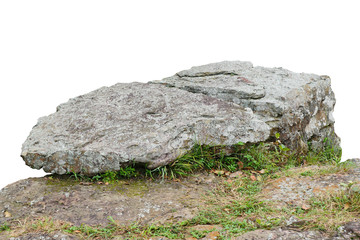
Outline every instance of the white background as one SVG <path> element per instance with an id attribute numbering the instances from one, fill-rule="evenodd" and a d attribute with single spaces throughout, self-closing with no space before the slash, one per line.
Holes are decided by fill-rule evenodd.
<path id="1" fill-rule="evenodd" d="M 306 72 L 330 76 L 337 101 L 334 115 L 336 132 L 342 138 L 343 160 L 360 156 L 359 138 L 360 134 L 359 119 L 360 45 L 360 15 L 356 0 L 352 1 L 306 1 L 251 0 L 247 1 L 176 0 L 117 1 L 35 0 L 29 1 L 0 1 L 0 122 L 0 188 L 10 183 L 25 178 L 45 175 L 43 171 L 33 170 L 26 166 L 20 156 L 21 146 L 39 117 L 53 113 L 58 105 L 73 97 L 89 92 L 103 86 L 109 86 L 119 82 L 128 82 L 135 81 L 144 82 L 163 78 L 190 67 L 225 60 L 236 60 L 251 61 L 255 65 L 270 67 L 283 67 L 296 72 Z"/>

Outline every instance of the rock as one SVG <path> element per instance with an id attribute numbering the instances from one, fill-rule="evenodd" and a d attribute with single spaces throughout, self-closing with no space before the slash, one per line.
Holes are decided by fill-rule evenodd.
<path id="1" fill-rule="evenodd" d="M 292 216 L 286 221 L 286 226 L 289 227 L 297 228 L 300 227 L 306 223 L 306 220 L 300 219 L 298 217 Z"/>
<path id="2" fill-rule="evenodd" d="M 360 237 L 360 222 L 349 222 L 339 227 L 338 230 L 337 234 L 332 238 L 332 240 L 349 239 L 359 239 Z"/>
<path id="3" fill-rule="evenodd" d="M 351 159 L 346 162 L 352 166 L 346 173 L 328 174 L 318 174 L 321 172 L 331 171 L 332 166 L 315 166 L 317 165 L 309 166 L 305 166 L 297 168 L 292 168 L 292 177 L 284 176 L 276 179 L 270 180 L 263 187 L 261 195 L 262 200 L 267 201 L 276 202 L 276 205 L 280 208 L 286 206 L 294 206 L 303 208 L 304 211 L 307 207 L 303 204 L 312 197 L 327 193 L 334 193 L 337 191 L 346 189 L 341 185 L 351 182 L 360 182 L 360 159 Z M 310 172 L 317 173 L 312 176 L 302 176 L 300 172 Z M 359 187 L 355 184 L 350 190 L 354 191 Z"/>
<path id="4" fill-rule="evenodd" d="M 302 239 L 311 240 L 328 239 L 327 236 L 319 231 L 297 231 L 289 229 L 278 228 L 278 229 L 269 230 L 265 230 L 261 229 L 249 232 L 242 235 L 232 239 L 235 240 L 261 240 L 265 239 L 270 240 L 284 239 L 289 240 L 295 240 Z"/>
<path id="5" fill-rule="evenodd" d="M 128 226 L 135 222 L 142 224 L 166 224 L 179 222 L 191 219 L 198 213 L 198 206 L 219 181 L 218 177 L 209 183 L 204 181 L 200 185 L 195 180 L 200 177 L 207 179 L 207 174 L 202 172 L 201 176 L 192 176 L 179 182 L 171 181 L 158 181 L 138 179 L 119 181 L 110 185 L 101 184 L 83 185 L 78 181 L 71 179 L 66 179 L 59 176 L 52 179 L 47 177 L 39 178 L 31 178 L 19 181 L 9 185 L 0 191 L 0 211 L 6 210 L 12 212 L 12 218 L 10 219 L 0 214 L 0 225 L 12 219 L 39 219 L 49 217 L 55 220 L 69 223 L 78 226 L 82 224 L 94 226 L 107 226 L 111 216 L 117 224 Z"/>
<path id="6" fill-rule="evenodd" d="M 253 67 L 249 62 L 234 61 L 215 63 L 191 68 L 159 81 L 144 83 L 117 84 L 110 87 L 104 87 L 73 99 L 59 106 L 56 112 L 40 119 L 23 145 L 21 156 L 29 167 L 38 169 L 43 168 L 45 172 L 64 174 L 68 172 L 76 172 L 88 175 L 117 170 L 121 167 L 134 163 L 141 164 L 151 169 L 171 163 L 179 156 L 192 148 L 195 143 L 230 146 L 239 142 L 256 143 L 275 140 L 275 133 L 280 133 L 280 141 L 295 152 L 306 152 L 310 143 L 313 149 L 319 149 L 327 143 L 338 149 L 340 141 L 334 131 L 334 121 L 332 114 L 335 102 L 334 94 L 331 89 L 329 77 L 312 74 L 296 73 L 280 68 Z"/>
<path id="7" fill-rule="evenodd" d="M 230 102 L 235 103 L 247 108 L 251 108 L 257 118 L 265 122 L 271 129 L 272 135 L 279 131 L 281 141 L 288 147 L 297 151 L 307 151 L 308 143 L 311 143 L 314 149 L 322 148 L 324 141 L 338 149 L 340 141 L 334 131 L 334 119 L 332 115 L 335 103 L 334 93 L 331 89 L 330 77 L 326 76 L 319 76 L 314 74 L 296 73 L 280 68 L 273 68 L 255 67 L 249 62 L 234 61 L 234 62 L 225 61 L 196 67 L 178 73 L 171 77 L 158 81 L 153 81 L 154 84 L 162 84 L 169 87 L 173 87 L 196 93 L 200 93 Z"/>
<path id="8" fill-rule="evenodd" d="M 69 236 L 60 232 L 56 233 L 51 233 L 53 234 L 45 233 L 31 233 L 27 234 L 17 237 L 12 237 L 8 239 L 10 240 L 77 240 L 81 239 L 74 236 Z"/>
<path id="9" fill-rule="evenodd" d="M 104 87 L 84 95 L 77 97 L 58 107 L 56 112 L 46 117 L 40 118 L 38 122 L 23 145 L 21 156 L 29 167 L 38 169 L 42 168 L 46 172 L 61 174 L 69 172 L 79 172 L 83 174 L 92 175 L 103 172 L 119 170 L 120 167 L 130 163 L 144 164 L 149 168 L 153 168 L 173 162 L 178 156 L 192 148 L 195 143 L 234 145 L 240 141 L 253 143 L 266 140 L 270 135 L 270 128 L 266 123 L 256 118 L 252 112 L 244 110 L 241 106 L 205 95 L 192 93 L 182 90 L 153 84 L 135 83 L 128 84 L 117 84 L 111 87 Z"/>

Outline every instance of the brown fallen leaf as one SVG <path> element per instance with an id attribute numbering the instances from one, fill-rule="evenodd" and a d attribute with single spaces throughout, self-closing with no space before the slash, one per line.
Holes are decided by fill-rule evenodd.
<path id="1" fill-rule="evenodd" d="M 239 161 L 238 163 L 237 161 L 238 168 L 241 169 L 242 169 L 244 165 L 243 162 Z"/>
<path id="2" fill-rule="evenodd" d="M 253 175 L 251 175 L 250 178 L 252 181 L 256 181 L 258 179 Z"/>
<path id="3" fill-rule="evenodd" d="M 258 171 L 258 173 L 263 174 L 267 171 L 265 169 L 261 169 L 263 170 Z"/>
<path id="4" fill-rule="evenodd" d="M 262 177 L 259 175 L 256 176 L 257 181 L 262 181 Z"/>
<path id="5" fill-rule="evenodd" d="M 345 204 L 344 205 L 344 210 L 345 210 L 349 209 L 350 205 L 351 204 L 347 203 Z"/>

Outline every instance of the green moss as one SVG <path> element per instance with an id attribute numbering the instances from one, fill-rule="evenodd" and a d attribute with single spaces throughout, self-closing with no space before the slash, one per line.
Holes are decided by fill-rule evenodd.
<path id="1" fill-rule="evenodd" d="M 136 196 L 140 196 L 140 197 L 144 196 L 144 194 L 148 192 L 149 188 L 144 179 L 135 179 L 133 180 L 128 181 L 120 180 L 118 181 L 108 185 L 106 189 L 110 191 L 115 191 L 122 194 L 125 194 L 130 197 Z"/>
<path id="2" fill-rule="evenodd" d="M 71 187 L 80 183 L 76 180 L 66 175 L 60 176 L 62 175 L 52 175 L 45 178 L 47 179 L 46 184 L 48 186 L 52 186 L 55 191 L 60 191 L 67 187 Z"/>

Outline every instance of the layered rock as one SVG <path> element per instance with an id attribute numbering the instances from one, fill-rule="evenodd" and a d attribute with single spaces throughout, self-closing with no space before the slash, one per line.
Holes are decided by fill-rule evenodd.
<path id="1" fill-rule="evenodd" d="M 62 174 L 69 172 L 78 172 L 89 175 L 107 171 L 116 171 L 121 167 L 130 163 L 144 164 L 149 168 L 154 168 L 171 163 L 180 155 L 192 148 L 195 143 L 232 146 L 239 142 L 254 143 L 273 140 L 276 132 L 280 132 L 281 141 L 293 150 L 303 152 L 307 150 L 309 142 L 315 148 L 319 148 L 326 144 L 331 144 L 335 147 L 339 147 L 339 140 L 334 131 L 334 120 L 332 116 L 335 99 L 331 89 L 329 77 L 311 74 L 295 73 L 279 68 L 254 67 L 248 62 L 221 62 L 192 68 L 178 73 L 172 77 L 148 83 L 137 83 L 119 84 L 109 87 L 105 87 L 70 100 L 58 107 L 55 113 L 40 119 L 23 145 L 21 155 L 28 166 L 38 169 L 42 168 L 47 172 Z"/>
<path id="2" fill-rule="evenodd" d="M 230 102 L 252 109 L 257 118 L 267 124 L 271 129 L 272 133 L 279 132 L 282 142 L 294 151 L 306 151 L 310 143 L 314 149 L 318 149 L 326 144 L 330 144 L 336 148 L 339 148 L 340 141 L 334 131 L 334 119 L 332 115 L 335 103 L 335 97 L 331 87 L 331 82 L 329 76 L 319 76 L 314 74 L 296 73 L 280 68 L 273 68 L 255 67 L 249 62 L 235 61 L 231 62 L 226 61 L 191 68 L 180 72 L 171 77 L 158 81 L 151 82 L 177 88 L 194 93 L 200 93 Z"/>

